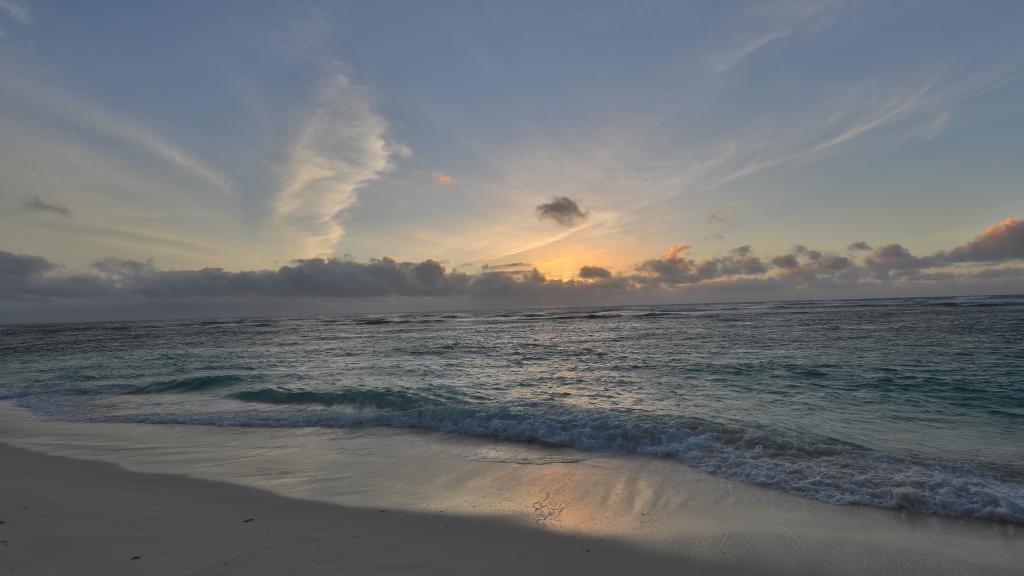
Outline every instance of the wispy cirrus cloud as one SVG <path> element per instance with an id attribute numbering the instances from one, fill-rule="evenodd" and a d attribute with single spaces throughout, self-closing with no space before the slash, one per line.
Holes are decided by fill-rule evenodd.
<path id="1" fill-rule="evenodd" d="M 18 0 L 0 0 L 0 12 L 6 13 L 10 17 L 22 25 L 27 25 L 31 23 L 32 19 L 31 13 L 26 5 Z"/>
<path id="2" fill-rule="evenodd" d="M 837 134 L 819 142 L 810 150 L 810 154 L 822 152 L 853 140 L 872 130 L 877 129 L 885 125 L 903 118 L 918 110 L 931 90 L 933 83 L 929 83 L 919 90 L 907 93 L 898 93 L 881 106 L 857 119 Z"/>
<path id="3" fill-rule="evenodd" d="M 755 53 L 774 42 L 782 39 L 792 34 L 794 31 L 786 29 L 772 32 L 757 36 L 751 39 L 731 53 L 719 58 L 715 64 L 717 71 L 721 73 L 726 73 L 734 69 Z"/>
<path id="4" fill-rule="evenodd" d="M 338 64 L 332 64 L 326 77 L 321 80 L 303 121 L 287 152 L 287 165 L 282 186 L 275 199 L 275 217 L 292 233 L 300 238 L 305 256 L 330 253 L 343 234 L 343 229 L 337 218 L 338 214 L 352 205 L 357 200 L 357 191 L 378 178 L 393 167 L 393 157 L 410 155 L 410 150 L 387 139 L 388 123 L 372 109 L 368 92 L 356 84 Z"/>
<path id="5" fill-rule="evenodd" d="M 69 218 L 73 217 L 72 211 L 65 205 L 57 201 L 48 201 L 36 196 L 31 196 L 26 198 L 22 205 L 23 209 L 30 212 L 51 214 Z"/>
<path id="6" fill-rule="evenodd" d="M 767 172 L 789 170 L 807 165 L 846 145 L 863 138 L 872 132 L 909 120 L 928 108 L 932 103 L 935 81 L 913 88 L 898 87 L 877 90 L 883 94 L 864 99 L 867 103 L 847 104 L 836 104 L 833 111 L 825 117 L 809 115 L 785 130 L 773 130 L 766 135 L 746 134 L 727 139 L 712 148 L 712 152 L 696 159 L 664 175 L 665 181 L 673 184 L 662 194 L 649 196 L 648 202 L 656 204 L 679 195 L 698 196 L 712 192 L 733 183 Z M 719 219 L 712 216 L 708 221 L 722 223 Z"/>
<path id="7" fill-rule="evenodd" d="M 129 119 L 117 115 L 102 107 L 73 96 L 62 88 L 42 85 L 16 74 L 12 74 L 6 79 L 5 87 L 27 105 L 43 111 L 51 117 L 60 119 L 69 124 L 118 141 L 125 145 L 145 152 L 187 173 L 223 193 L 233 193 L 233 184 L 225 175 L 154 130 Z"/>

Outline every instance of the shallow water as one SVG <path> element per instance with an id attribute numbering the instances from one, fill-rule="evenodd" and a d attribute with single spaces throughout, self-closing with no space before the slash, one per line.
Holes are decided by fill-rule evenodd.
<path id="1" fill-rule="evenodd" d="M 48 325 L 0 327 L 0 394 L 42 416 L 64 420 L 272 427 L 418 427 L 507 440 L 567 446 L 588 451 L 629 453 L 674 458 L 712 474 L 834 503 L 854 503 L 1024 524 L 1024 297 L 850 301 L 381 315 L 307 318 Z"/>

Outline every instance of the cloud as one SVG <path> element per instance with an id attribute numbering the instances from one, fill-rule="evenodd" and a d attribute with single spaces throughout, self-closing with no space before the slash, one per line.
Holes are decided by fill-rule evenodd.
<path id="1" fill-rule="evenodd" d="M 59 222 L 48 219 L 32 223 L 35 227 L 45 228 L 49 231 L 67 236 L 78 240 L 87 239 L 140 249 L 157 251 L 161 253 L 171 253 L 192 256 L 207 259 L 224 253 L 219 249 L 181 239 L 128 229 L 95 225 L 79 221 L 78 219 L 63 219 Z"/>
<path id="2" fill-rule="evenodd" d="M 812 261 L 819 260 L 823 257 L 823 253 L 817 250 L 810 249 L 803 245 L 795 245 L 793 249 L 794 253 L 798 255 L 803 256 Z"/>
<path id="3" fill-rule="evenodd" d="M 880 102 L 878 98 L 866 98 L 867 104 L 838 106 L 826 121 L 810 121 L 801 129 L 761 136 L 748 135 L 743 146 L 732 139 L 718 147 L 721 151 L 715 157 L 692 164 L 689 174 L 676 175 L 679 182 L 678 190 L 701 195 L 732 183 L 766 171 L 792 169 L 812 162 L 842 145 L 859 139 L 872 132 L 913 117 L 926 108 L 934 97 L 935 82 L 928 82 L 918 87 L 889 90 L 891 94 Z"/>
<path id="4" fill-rule="evenodd" d="M 819 260 L 818 264 L 821 269 L 835 271 L 845 270 L 852 266 L 852 260 L 846 256 L 826 255 L 823 259 Z"/>
<path id="5" fill-rule="evenodd" d="M 597 266 L 582 266 L 579 271 L 578 277 L 582 279 L 594 280 L 611 278 L 612 275 L 610 271 L 605 268 Z"/>
<path id="6" fill-rule="evenodd" d="M 813 286 L 830 285 L 834 287 L 845 286 L 855 286 L 863 280 L 862 271 L 852 259 L 834 253 L 811 249 L 803 245 L 796 245 L 791 253 L 773 257 L 770 262 L 776 271 L 775 279 L 790 289 L 806 289 Z"/>
<path id="7" fill-rule="evenodd" d="M 732 215 L 733 217 L 737 211 L 733 206 L 725 209 L 713 211 L 709 216 L 707 220 L 710 223 L 716 224 L 733 225 Z"/>
<path id="8" fill-rule="evenodd" d="M 486 270 L 473 276 L 448 269 L 436 261 L 404 262 L 387 257 L 364 262 L 327 258 L 299 260 L 278 269 L 234 272 L 216 268 L 193 270 L 160 270 L 150 261 L 143 262 L 111 258 L 99 259 L 87 273 L 57 273 L 62 267 L 43 258 L 0 251 L 0 313 L 13 306 L 14 314 L 27 304 L 76 305 L 84 308 L 101 307 L 121 309 L 140 306 L 157 315 L 180 315 L 196 308 L 208 310 L 243 309 L 248 304 L 249 313 L 265 313 L 290 301 L 317 300 L 327 303 L 353 299 L 374 300 L 393 298 L 473 299 L 483 302 L 518 302 L 522 304 L 537 304 L 547 298 L 561 299 L 571 295 L 576 302 L 583 296 L 605 294 L 628 289 L 628 285 L 610 280 L 599 282 L 580 282 L 549 279 L 537 270 Z"/>
<path id="9" fill-rule="evenodd" d="M 727 72 L 735 68 L 756 52 L 776 41 L 784 38 L 792 34 L 792 30 L 780 30 L 759 36 L 752 39 L 729 55 L 720 59 L 716 65 L 717 70 L 721 73 Z"/>
<path id="10" fill-rule="evenodd" d="M 216 188 L 224 192 L 230 192 L 234 189 L 232 182 L 225 176 L 202 161 L 193 157 L 172 143 L 141 127 L 125 124 L 118 126 L 110 126 L 111 131 L 128 141 L 138 145 L 144 149 L 200 179 L 204 180 Z"/>
<path id="11" fill-rule="evenodd" d="M 408 150 L 387 140 L 387 122 L 372 110 L 367 92 L 354 83 L 337 65 L 318 87 L 311 107 L 289 150 L 286 177 L 275 201 L 275 215 L 284 226 L 302 239 L 306 255 L 330 253 L 344 232 L 336 216 L 355 202 L 359 189 L 376 180 L 391 168 L 394 155 L 408 155 Z"/>
<path id="12" fill-rule="evenodd" d="M 5 87 L 14 89 L 22 99 L 34 106 L 44 107 L 47 113 L 89 130 L 121 141 L 144 151 L 168 163 L 226 193 L 233 190 L 233 183 L 224 175 L 149 128 L 120 117 L 100 107 L 68 96 L 66 89 L 41 86 L 20 77 L 4 77 L 8 83 Z"/>
<path id="13" fill-rule="evenodd" d="M 55 297 L 74 294 L 73 286 L 84 282 L 90 288 L 81 295 L 85 297 L 96 295 L 98 285 L 105 296 L 128 299 L 173 300 L 204 298 L 242 298 L 261 297 L 284 298 L 334 298 L 403 296 L 450 295 L 465 287 L 467 276 L 457 273 L 448 273 L 443 266 L 432 260 L 417 262 L 400 262 L 388 257 L 364 263 L 335 259 L 316 259 L 300 260 L 276 270 L 230 272 L 216 268 L 193 270 L 159 270 L 151 260 L 144 262 L 107 258 L 96 261 L 90 273 L 65 276 L 48 276 L 57 266 L 43 258 L 0 251 L 0 278 L 6 279 L 0 299 L 11 298 L 10 286 L 31 286 L 34 290 L 30 295 L 36 297 Z M 20 289 L 21 296 L 29 293 Z"/>
<path id="14" fill-rule="evenodd" d="M 513 270 L 527 268 L 533 268 L 534 264 L 527 262 L 511 262 L 513 263 L 495 264 L 482 264 L 482 270 Z"/>
<path id="15" fill-rule="evenodd" d="M 797 258 L 792 254 L 787 254 L 774 257 L 771 261 L 772 265 L 778 268 L 788 270 L 800 268 L 800 264 Z"/>
<path id="16" fill-rule="evenodd" d="M 906 117 L 917 111 L 925 100 L 932 88 L 930 84 L 916 92 L 899 94 L 895 96 L 873 114 L 862 118 L 838 134 L 814 145 L 813 152 L 822 152 L 858 138 L 863 134 L 892 122 Z"/>
<path id="17" fill-rule="evenodd" d="M 510 249 L 487 257 L 491 259 L 501 259 L 519 255 L 536 249 L 551 245 L 587 229 L 592 236 L 596 236 L 595 229 L 602 229 L 604 235 L 616 230 L 618 215 L 614 212 L 599 212 L 594 214 L 586 213 L 587 223 L 561 230 L 554 234 L 532 239 L 524 243 L 515 245 Z"/>
<path id="18" fill-rule="evenodd" d="M 932 120 L 920 130 L 920 136 L 923 140 L 928 141 L 934 139 L 945 130 L 951 119 L 951 113 L 947 110 L 936 114 Z"/>
<path id="19" fill-rule="evenodd" d="M 40 302 L 50 303 L 69 300 L 80 302 L 88 302 L 105 297 L 109 300 L 116 298 L 105 281 L 96 275 L 56 274 L 62 267 L 44 258 L 37 256 L 15 254 L 0 250 L 0 305 L 13 304 L 15 314 L 19 314 L 19 308 L 27 303 Z"/>
<path id="20" fill-rule="evenodd" d="M 672 245 L 667 251 L 664 257 L 665 260 L 671 260 L 678 259 L 682 258 L 685 252 L 691 248 L 689 245 L 683 245 Z"/>
<path id="21" fill-rule="evenodd" d="M 1018 259 L 1024 259 L 1024 218 L 1007 218 L 1001 222 L 990 226 L 973 240 L 950 251 L 949 258 L 956 262 L 997 262 Z"/>
<path id="22" fill-rule="evenodd" d="M 535 209 L 538 219 L 543 220 L 549 220 L 565 227 L 571 227 L 587 219 L 588 215 L 578 206 L 577 202 L 565 196 L 553 197 L 550 202 L 540 204 Z"/>
<path id="23" fill-rule="evenodd" d="M 93 263 L 93 268 L 100 274 L 110 278 L 121 279 L 139 277 L 154 274 L 157 272 L 153 259 L 148 259 L 144 262 L 107 257 L 99 260 Z"/>
<path id="24" fill-rule="evenodd" d="M 318 9 L 312 9 L 291 19 L 275 37 L 286 53 L 300 59 L 317 58 L 328 49 L 332 26 L 330 19 Z"/>
<path id="25" fill-rule="evenodd" d="M 753 251 L 752 247 L 749 245 L 742 245 L 730 251 L 730 253 L 736 256 L 741 257 L 746 257 L 751 255 Z"/>
<path id="26" fill-rule="evenodd" d="M 650 283 L 666 285 L 692 284 L 726 277 L 739 276 L 759 275 L 768 271 L 768 267 L 758 258 L 751 255 L 752 251 L 750 246 L 742 246 L 733 250 L 727 255 L 698 261 L 688 258 L 685 253 L 688 247 L 683 245 L 676 245 L 671 247 L 664 258 L 644 261 L 635 267 L 640 274 L 636 279 L 640 283 Z"/>
<path id="27" fill-rule="evenodd" d="M 17 0 L 0 0 L 0 10 L 22 25 L 28 25 L 32 19 L 30 11 L 24 4 Z"/>
<path id="28" fill-rule="evenodd" d="M 944 260 L 941 256 L 919 257 L 912 255 L 909 250 L 897 243 L 889 243 L 879 247 L 864 259 L 864 264 L 868 271 L 877 277 L 904 276 L 908 273 L 942 264 Z"/>
<path id="29" fill-rule="evenodd" d="M 984 269 L 977 272 L 974 277 L 981 279 L 995 279 L 1024 280 L 1024 267 L 1018 267 L 1011 266 L 1007 267 L 1001 267 Z"/>
<path id="30" fill-rule="evenodd" d="M 430 175 L 432 181 L 436 184 L 440 186 L 451 186 L 454 182 L 454 178 L 447 174 L 437 171 L 433 171 Z"/>
<path id="31" fill-rule="evenodd" d="M 42 257 L 27 255 L 20 255 L 0 250 L 0 282 L 6 282 L 28 278 L 40 275 L 55 270 L 57 266 Z"/>
<path id="32" fill-rule="evenodd" d="M 852 243 L 847 246 L 847 251 L 851 252 L 858 251 L 871 251 L 872 247 L 868 243 L 864 241 L 858 241 Z"/>
<path id="33" fill-rule="evenodd" d="M 31 212 L 53 214 L 68 218 L 74 217 L 72 211 L 66 206 L 59 202 L 53 201 L 53 202 L 44 200 L 36 196 L 31 196 L 24 201 L 23 205 L 23 209 Z"/>
<path id="34" fill-rule="evenodd" d="M 687 245 L 673 245 L 664 256 L 639 262 L 632 273 L 615 275 L 599 265 L 582 266 L 575 280 L 550 279 L 524 261 L 484 268 L 478 275 L 449 270 L 437 260 L 401 261 L 388 257 L 362 262 L 332 258 L 301 259 L 273 270 L 229 271 L 213 267 L 196 270 L 162 270 L 154 262 L 103 258 L 85 272 L 75 272 L 41 257 L 0 251 L 0 319 L 28 319 L 33 310 L 108 310 L 114 316 L 132 306 L 148 315 L 183 315 L 190 311 L 223 315 L 227 309 L 240 314 L 264 314 L 293 302 L 318 302 L 305 310 L 323 311 L 341 301 L 380 302 L 399 299 L 473 306 L 666 302 L 807 297 L 860 297 L 891 294 L 953 293 L 1020 292 L 1024 267 L 1009 262 L 1024 260 L 1020 247 L 1020 220 L 1011 218 L 990 227 L 969 243 L 927 256 L 916 256 L 898 242 L 881 245 L 860 259 L 798 245 L 789 253 L 763 259 L 747 244 L 720 255 L 702 259 L 690 257 Z M 984 269 L 976 264 L 998 261 L 1003 265 Z"/>
<path id="35" fill-rule="evenodd" d="M 8 313 L 18 318 L 29 304 L 47 304 L 52 307 L 76 305 L 82 308 L 145 309 L 149 315 L 187 315 L 189 310 L 239 310 L 262 314 L 291 302 L 315 300 L 327 305 L 333 302 L 356 299 L 381 301 L 390 298 L 475 300 L 482 302 L 537 304 L 547 298 L 559 299 L 571 294 L 576 300 L 585 295 L 610 293 L 627 287 L 614 281 L 581 283 L 548 279 L 537 270 L 489 270 L 473 275 L 448 270 L 437 261 L 403 262 L 388 257 L 361 262 L 329 258 L 299 260 L 278 269 L 234 272 L 216 268 L 193 270 L 160 270 L 150 261 L 142 262 L 109 258 L 97 261 L 88 273 L 55 274 L 61 267 L 43 258 L 0 251 L 0 313 L 14 309 Z"/>
<path id="36" fill-rule="evenodd" d="M 939 272 L 924 273 L 925 270 L 962 264 L 974 264 L 1004 262 L 1024 259 L 1024 219 L 1016 218 L 1009 218 L 988 227 L 971 241 L 947 251 L 940 251 L 928 256 L 916 256 L 903 246 L 897 243 L 890 243 L 880 246 L 865 257 L 863 261 L 863 266 L 866 273 L 878 279 L 927 280 L 942 280 Z M 864 249 L 859 246 L 851 245 L 851 248 Z M 979 272 L 977 278 L 986 277 Z M 856 243 L 866 247 L 867 243 Z M 941 274 L 952 274 L 946 271 Z"/>

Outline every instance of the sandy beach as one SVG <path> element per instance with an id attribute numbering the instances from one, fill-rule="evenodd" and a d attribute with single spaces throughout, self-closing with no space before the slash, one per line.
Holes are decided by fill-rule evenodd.
<path id="1" fill-rule="evenodd" d="M 670 461 L 649 458 L 579 455 L 565 450 L 516 446 L 406 431 L 289 431 L 37 421 L 26 412 L 6 404 L 1 411 L 3 472 L 0 476 L 0 567 L 10 574 L 314 574 L 334 571 L 363 574 L 480 574 L 561 573 L 614 574 L 627 570 L 647 574 L 1015 574 L 1024 559 L 1024 542 L 1015 526 L 934 518 L 866 508 L 833 506 L 713 478 Z"/>
<path id="2" fill-rule="evenodd" d="M 695 564 L 604 539 L 552 534 L 497 519 L 347 507 L 291 499 L 239 486 L 165 475 L 128 472 L 110 464 L 49 456 L 0 445 L 5 470 L 0 476 L 0 565 L 5 574 L 326 574 L 488 574 L 563 573 L 615 574 L 627 567 L 645 573 L 694 573 Z"/>

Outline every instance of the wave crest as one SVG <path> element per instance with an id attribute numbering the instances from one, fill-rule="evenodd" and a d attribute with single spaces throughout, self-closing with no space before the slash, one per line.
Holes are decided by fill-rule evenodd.
<path id="1" fill-rule="evenodd" d="M 143 385 L 130 392 L 134 394 L 179 393 L 196 392 L 222 388 L 241 383 L 245 380 L 240 376 L 231 374 L 223 375 L 206 375 L 161 381 Z"/>

